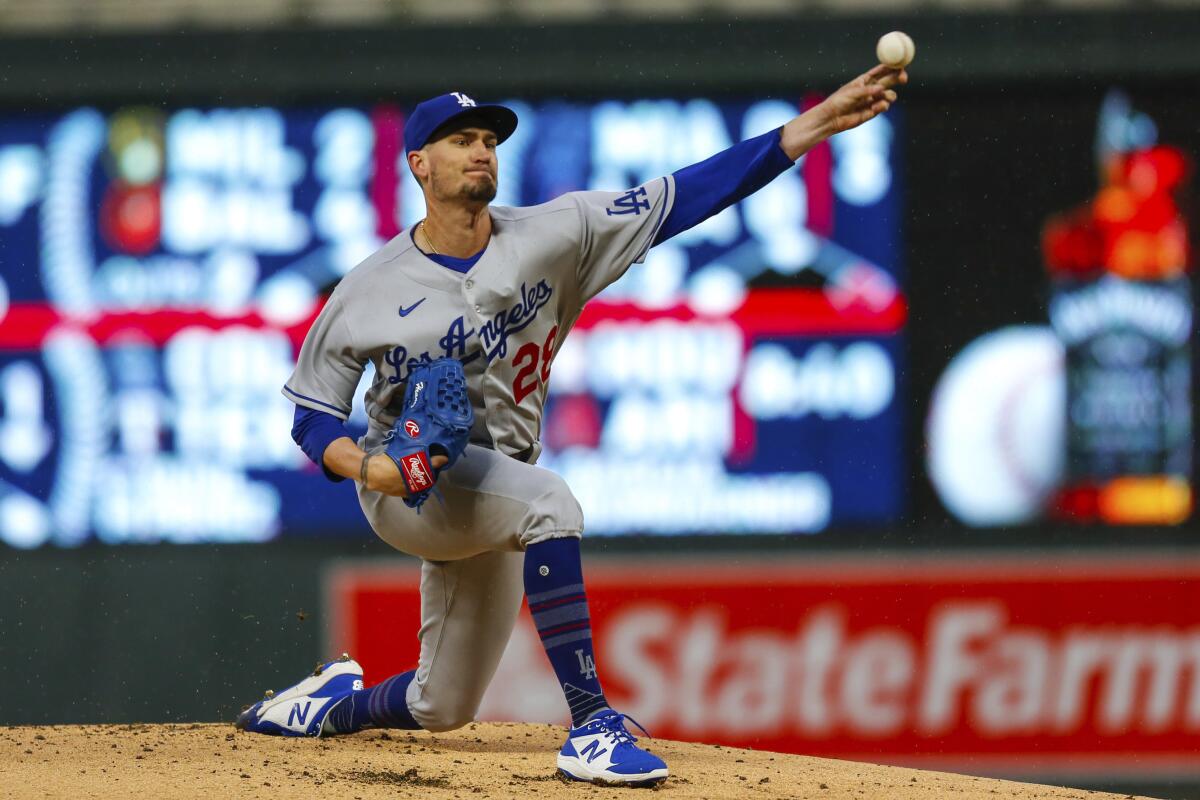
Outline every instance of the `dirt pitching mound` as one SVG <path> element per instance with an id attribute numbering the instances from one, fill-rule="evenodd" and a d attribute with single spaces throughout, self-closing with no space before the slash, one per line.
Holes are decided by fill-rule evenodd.
<path id="1" fill-rule="evenodd" d="M 478 723 L 448 734 L 372 730 L 351 736 L 317 739 L 289 739 L 236 732 L 230 724 L 47 726 L 0 728 L 0 796 L 8 798 L 172 798 L 227 797 L 276 799 L 280 796 L 323 796 L 357 800 L 408 798 L 584 798 L 635 791 L 655 791 L 672 798 L 756 798 L 903 798 L 987 798 L 1114 798 L 1122 796 L 948 774 L 662 740 L 641 740 L 668 762 L 672 776 L 653 790 L 610 788 L 565 781 L 556 774 L 554 755 L 562 743 L 562 729 L 546 725 Z"/>

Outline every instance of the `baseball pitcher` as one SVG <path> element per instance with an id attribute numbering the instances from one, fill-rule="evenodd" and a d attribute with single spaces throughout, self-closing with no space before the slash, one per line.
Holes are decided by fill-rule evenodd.
<path id="1" fill-rule="evenodd" d="M 427 205 L 426 219 L 397 236 L 343 277 L 305 339 L 295 370 L 281 391 L 297 405 L 293 437 L 330 480 L 355 479 L 360 506 L 379 538 L 422 561 L 420 655 L 417 668 L 364 689 L 361 666 L 346 656 L 323 665 L 311 676 L 250 706 L 237 719 L 238 728 L 258 733 L 294 736 L 348 734 L 371 726 L 448 731 L 471 722 L 500 660 L 524 597 L 573 718 L 556 763 L 574 779 L 646 785 L 669 775 L 663 760 L 641 748 L 604 695 L 594 649 L 580 555 L 583 515 L 570 489 L 558 475 L 537 466 L 544 400 L 555 354 L 587 303 L 657 245 L 765 186 L 818 143 L 887 111 L 907 73 L 880 65 L 846 84 L 821 103 L 782 126 L 693 165 L 623 192 L 575 191 L 536 207 L 492 207 L 498 180 L 498 148 L 518 125 L 514 111 L 454 91 L 417 105 L 403 132 L 408 166 L 422 187 Z M 376 376 L 364 395 L 370 429 L 356 443 L 343 426 L 366 363 L 371 362 Z"/>

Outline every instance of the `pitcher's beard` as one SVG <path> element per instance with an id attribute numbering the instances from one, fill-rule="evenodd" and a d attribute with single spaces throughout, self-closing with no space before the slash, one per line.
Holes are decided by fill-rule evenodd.
<path id="1" fill-rule="evenodd" d="M 489 203 L 497 196 L 497 182 L 489 175 L 487 180 L 472 180 L 461 183 L 451 177 L 444 179 L 436 170 L 430 177 L 430 187 L 432 195 L 441 201 L 447 202 L 466 201 L 472 203 Z"/>
<path id="2" fill-rule="evenodd" d="M 489 203 L 496 197 L 497 191 L 497 184 L 491 180 L 469 185 L 464 191 L 464 195 L 469 201 Z"/>

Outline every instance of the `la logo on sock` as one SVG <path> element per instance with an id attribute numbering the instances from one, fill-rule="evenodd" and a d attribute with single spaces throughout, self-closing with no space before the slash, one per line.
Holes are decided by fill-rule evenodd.
<path id="1" fill-rule="evenodd" d="M 592 655 L 586 654 L 583 649 L 577 649 L 575 653 L 579 661 L 581 676 L 587 679 L 593 679 L 596 675 L 596 670 Z"/>

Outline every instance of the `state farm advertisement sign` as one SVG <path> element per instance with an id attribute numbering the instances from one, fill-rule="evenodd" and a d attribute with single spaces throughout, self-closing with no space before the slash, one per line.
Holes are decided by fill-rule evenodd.
<path id="1" fill-rule="evenodd" d="M 1033 557 L 831 559 L 808 556 L 772 559 L 588 561 L 586 571 L 600 674 L 610 700 L 657 736 L 780 751 L 1010 774 L 1200 774 L 1200 559 L 1160 558 L 1085 559 L 1048 553 Z M 394 568 L 339 566 L 327 575 L 331 651 L 348 650 L 365 665 L 368 685 L 417 664 L 419 608 L 418 569 L 402 561 Z M 566 706 L 524 608 L 479 718 L 566 722 Z"/>

